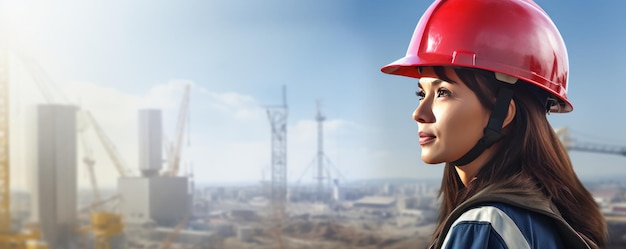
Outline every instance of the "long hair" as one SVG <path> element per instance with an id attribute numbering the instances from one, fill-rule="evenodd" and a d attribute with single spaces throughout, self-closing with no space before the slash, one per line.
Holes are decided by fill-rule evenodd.
<path id="1" fill-rule="evenodd" d="M 589 242 L 601 246 L 606 243 L 607 237 L 606 223 L 593 197 L 578 179 L 566 150 L 546 118 L 546 109 L 533 92 L 533 86 L 524 82 L 519 82 L 513 85 L 515 93 L 513 99 L 516 105 L 516 112 L 512 121 L 504 130 L 505 136 L 496 146 L 494 155 L 478 172 L 475 179 L 468 186 L 464 186 L 452 164 L 446 162 L 439 195 L 441 201 L 438 226 L 434 233 L 433 240 L 442 232 L 445 219 L 455 207 L 488 185 L 517 183 L 529 191 L 538 191 L 554 203 L 565 220 Z M 454 70 L 458 76 L 476 95 L 484 107 L 491 110 L 494 104 L 496 93 L 505 83 L 497 81 L 491 72 L 460 68 Z M 444 80 L 450 81 L 443 67 L 435 67 L 436 74 Z"/>

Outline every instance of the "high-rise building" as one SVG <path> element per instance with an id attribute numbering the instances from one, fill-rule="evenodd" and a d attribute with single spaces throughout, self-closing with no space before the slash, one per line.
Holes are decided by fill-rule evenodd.
<path id="1" fill-rule="evenodd" d="M 32 159 L 35 166 L 35 172 L 33 210 L 34 219 L 40 223 L 43 239 L 49 244 L 52 249 L 59 248 L 69 248 L 70 239 L 77 226 L 77 142 L 76 121 L 77 107 L 66 105 L 38 105 L 35 112 L 36 125 L 34 142 L 32 150 L 34 155 Z"/>
<path id="2" fill-rule="evenodd" d="M 152 221 L 161 226 L 175 226 L 190 210 L 188 189 L 189 191 L 188 177 L 164 176 L 159 175 L 163 163 L 162 150 L 162 119 L 161 110 L 153 109 L 139 110 L 139 166 L 142 176 L 123 177 L 118 179 L 118 188 L 121 198 L 120 206 L 125 222 L 129 225 L 134 225 Z"/>
<path id="3" fill-rule="evenodd" d="M 144 176 L 154 176 L 158 174 L 162 167 L 163 162 L 162 149 L 163 151 L 162 131 L 163 133 L 162 124 L 162 119 L 161 110 L 153 109 L 145 109 L 139 111 L 139 125 L 138 129 L 139 137 L 139 166 L 140 170 Z"/>

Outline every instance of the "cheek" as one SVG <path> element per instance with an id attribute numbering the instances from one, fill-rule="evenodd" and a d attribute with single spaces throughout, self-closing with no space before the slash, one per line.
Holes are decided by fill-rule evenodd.
<path id="1" fill-rule="evenodd" d="M 461 156 L 474 146 L 479 139 L 483 136 L 483 131 L 486 126 L 488 120 L 488 116 L 484 110 L 480 105 L 459 103 L 452 108 L 446 108 L 446 110 L 438 110 L 436 116 L 438 116 L 437 123 L 438 131 L 441 132 L 441 137 L 446 143 L 446 147 L 454 154 L 458 154 L 459 158 Z"/>

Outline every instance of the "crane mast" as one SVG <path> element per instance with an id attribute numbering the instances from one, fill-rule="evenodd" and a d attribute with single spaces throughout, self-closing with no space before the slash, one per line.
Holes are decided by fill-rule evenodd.
<path id="1" fill-rule="evenodd" d="M 93 152 L 86 139 L 84 135 L 82 135 L 81 138 L 82 144 L 85 152 L 85 156 L 83 157 L 83 161 L 87 167 L 87 168 L 94 197 L 94 199 L 93 203 L 100 203 L 102 200 L 99 190 L 97 182 L 97 179 L 95 175 L 94 164 L 95 166 L 95 161 L 93 157 Z"/>
<path id="2" fill-rule="evenodd" d="M 5 234 L 9 232 L 10 228 L 10 175 L 9 126 L 9 98 L 8 69 L 8 57 L 6 49 L 5 50 L 0 51 L 0 234 Z"/>
<path id="3" fill-rule="evenodd" d="M 39 248 L 43 249 L 48 248 L 47 245 L 43 244 L 32 246 L 27 245 L 27 241 L 32 240 L 38 240 L 40 243 L 41 234 L 37 227 L 26 233 L 19 233 L 11 230 L 10 195 L 10 134 L 9 81 L 9 49 L 5 46 L 0 46 L 0 248 L 13 248 L 17 249 L 32 248 Z M 0 39 L 7 40 L 3 32 L 0 32 Z"/>
<path id="4" fill-rule="evenodd" d="M 95 163 L 91 149 L 85 140 L 84 133 L 82 137 L 83 146 L 85 151 L 85 156 L 83 160 L 87 167 L 94 197 L 93 205 L 91 205 L 92 211 L 90 218 L 90 226 L 85 227 L 78 229 L 81 231 L 89 231 L 93 233 L 94 237 L 94 249 L 111 249 L 111 238 L 122 233 L 124 229 L 124 225 L 121 215 L 102 210 L 100 206 L 106 202 L 117 198 L 117 195 L 104 201 L 101 197 L 93 167 Z M 130 174 L 122 161 L 122 159 L 112 142 L 106 135 L 98 123 L 88 110 L 83 110 L 82 113 L 85 121 L 92 126 L 101 143 L 117 170 L 120 177 L 124 177 Z"/>

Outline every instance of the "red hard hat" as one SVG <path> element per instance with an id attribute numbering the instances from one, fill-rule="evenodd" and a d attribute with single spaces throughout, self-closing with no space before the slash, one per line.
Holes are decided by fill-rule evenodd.
<path id="1" fill-rule="evenodd" d="M 569 67 L 566 47 L 558 30 L 550 18 L 537 4 L 530 0 L 436 0 L 422 16 L 415 30 L 407 51 L 406 56 L 382 68 L 381 72 L 417 78 L 421 77 L 417 67 L 422 66 L 450 66 L 482 69 L 517 78 L 543 89 L 558 99 L 557 105 L 551 107 L 551 112 L 570 112 L 573 106 L 567 99 L 567 84 Z"/>

